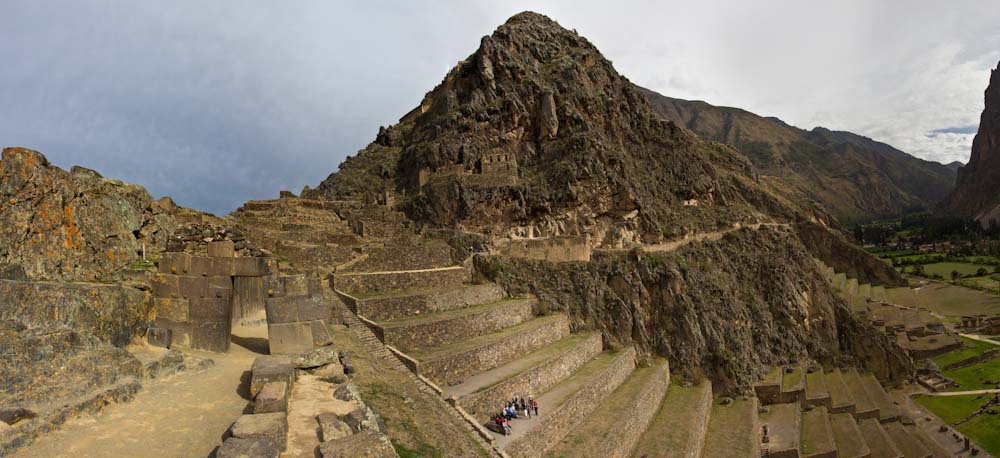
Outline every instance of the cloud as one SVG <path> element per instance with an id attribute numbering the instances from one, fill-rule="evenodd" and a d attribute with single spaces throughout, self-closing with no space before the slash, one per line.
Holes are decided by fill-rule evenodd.
<path id="1" fill-rule="evenodd" d="M 926 135 L 931 138 L 940 134 L 976 134 L 978 130 L 978 125 L 968 125 L 970 126 L 953 127 L 941 128 L 932 130 Z"/>
<path id="2" fill-rule="evenodd" d="M 914 0 L 903 10 L 891 2 L 846 1 L 823 4 L 785 0 L 769 2 L 692 2 L 633 0 L 611 9 L 606 2 L 565 0 L 493 2 L 441 1 L 432 3 L 233 0 L 149 2 L 5 0 L 0 5 L 0 144 L 37 148 L 59 166 L 85 165 L 106 175 L 145 185 L 154 196 L 171 195 L 181 204 L 224 214 L 248 199 L 276 197 L 278 190 L 317 184 L 341 162 L 373 139 L 380 125 L 389 125 L 416 105 L 456 62 L 473 53 L 481 38 L 518 11 L 530 9 L 546 14 L 590 39 L 628 79 L 666 95 L 743 108 L 806 128 L 817 125 L 864 134 L 916 155 L 944 162 L 968 159 L 970 135 L 959 132 L 928 134 L 943 127 L 976 125 L 989 72 L 1000 59 L 1000 10 L 990 1 L 955 1 L 946 10 L 927 0 Z"/>

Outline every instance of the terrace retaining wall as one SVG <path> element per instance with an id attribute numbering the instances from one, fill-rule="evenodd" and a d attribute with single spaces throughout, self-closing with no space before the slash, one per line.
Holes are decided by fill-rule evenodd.
<path id="1" fill-rule="evenodd" d="M 382 334 L 383 342 L 405 351 L 417 348 L 428 348 L 450 344 L 517 325 L 533 317 L 533 308 L 535 301 L 531 299 L 517 299 L 503 302 L 496 307 L 479 313 L 409 325 L 397 326 L 380 326 L 381 330 L 375 334 Z"/>

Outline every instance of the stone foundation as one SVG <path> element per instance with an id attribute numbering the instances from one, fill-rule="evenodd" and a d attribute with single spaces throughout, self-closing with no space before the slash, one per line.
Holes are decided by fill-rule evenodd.
<path id="1" fill-rule="evenodd" d="M 444 385 L 454 385 L 469 377 L 502 365 L 524 354 L 559 340 L 569 335 L 569 323 L 565 315 L 560 315 L 558 318 L 537 328 L 509 336 L 503 341 L 434 359 L 419 362 L 419 374 Z"/>
<path id="2" fill-rule="evenodd" d="M 555 410 L 550 410 L 544 415 L 531 420 L 540 422 L 524 435 L 504 448 L 510 456 L 529 458 L 540 457 L 552 446 L 558 443 L 575 426 L 600 405 L 602 401 L 629 377 L 636 367 L 636 352 L 633 346 L 624 351 L 589 385 L 582 388 Z"/>
<path id="3" fill-rule="evenodd" d="M 484 390 L 473 393 L 459 400 L 459 404 L 471 415 L 481 422 L 486 422 L 497 406 L 501 406 L 510 399 L 512 393 L 542 393 L 571 375 L 582 366 L 602 352 L 602 338 L 599 333 L 595 333 L 569 350 L 553 358 L 543 362 Z"/>

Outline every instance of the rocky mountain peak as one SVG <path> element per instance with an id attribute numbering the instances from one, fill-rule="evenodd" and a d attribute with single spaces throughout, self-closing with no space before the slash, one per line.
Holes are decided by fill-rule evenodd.
<path id="1" fill-rule="evenodd" d="M 1000 184 L 1000 73 L 995 68 L 991 73 L 990 81 L 984 95 L 985 107 L 982 113 L 978 132 L 973 142 L 969 162 L 958 170 L 958 175 L 955 189 L 943 205 L 943 211 L 958 216 L 975 218 L 985 225 L 992 221 L 1000 222 L 1000 193 L 996 192 Z"/>
<path id="2" fill-rule="evenodd" d="M 402 205 L 412 219 L 443 226 L 460 225 L 492 236 L 587 235 L 602 245 L 658 240 L 664 236 L 681 235 L 699 226 L 714 227 L 752 219 L 764 212 L 790 213 L 760 188 L 750 162 L 727 146 L 702 141 L 688 131 L 656 115 L 643 96 L 589 41 L 542 15 L 527 12 L 516 15 L 480 41 L 479 49 L 452 69 L 399 124 L 381 130 L 375 142 L 348 161 L 307 195 L 330 198 L 383 192 L 387 189 L 406 196 Z"/>

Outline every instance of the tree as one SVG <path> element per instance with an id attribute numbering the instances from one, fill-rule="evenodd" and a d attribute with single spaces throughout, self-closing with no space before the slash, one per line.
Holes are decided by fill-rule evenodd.
<path id="1" fill-rule="evenodd" d="M 986 276 L 988 273 L 987 269 L 985 267 L 981 267 L 977 269 L 976 276 L 983 277 L 981 276 Z"/>
<path id="2" fill-rule="evenodd" d="M 957 281 L 961 274 L 956 270 L 953 270 L 951 273 L 951 278 L 953 282 Z"/>
<path id="3" fill-rule="evenodd" d="M 924 269 L 923 264 L 916 263 L 913 267 L 913 273 L 914 275 L 923 276 L 924 274 Z"/>

